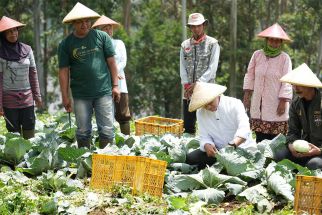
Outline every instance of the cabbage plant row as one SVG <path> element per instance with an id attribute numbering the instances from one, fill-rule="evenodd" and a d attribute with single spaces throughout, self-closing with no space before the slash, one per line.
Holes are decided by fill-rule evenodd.
<path id="1" fill-rule="evenodd" d="M 271 141 L 264 141 L 258 144 L 258 150 L 252 151 L 230 147 L 220 150 L 216 157 L 217 163 L 200 171 L 196 167 L 185 164 L 186 154 L 199 147 L 199 140 L 195 137 L 184 135 L 180 138 L 170 134 L 166 134 L 160 137 L 151 135 L 137 136 L 126 136 L 116 131 L 116 143 L 103 149 L 97 148 L 97 136 L 94 128 L 93 145 L 91 149 L 78 149 L 75 139 L 75 126 L 70 126 L 67 116 L 63 115 L 56 117 L 46 115 L 37 120 L 36 136 L 29 140 L 22 139 L 19 134 L 9 133 L 0 136 L 0 192 L 4 194 L 0 198 L 0 214 L 7 214 L 51 214 L 55 213 L 68 214 L 86 214 L 96 210 L 116 210 L 111 212 L 118 214 L 130 213 L 179 214 L 207 214 L 207 208 L 212 207 L 233 198 L 237 201 L 252 204 L 259 213 L 270 212 L 277 206 L 290 204 L 294 201 L 295 179 L 295 174 L 312 175 L 322 175 L 321 171 L 313 171 L 287 160 L 277 163 L 272 160 L 275 152 L 285 145 L 285 137 L 280 135 Z M 138 196 L 132 196 L 126 187 L 117 187 L 110 193 L 91 190 L 88 186 L 92 169 L 91 157 L 93 153 L 116 155 L 129 155 L 144 156 L 169 162 L 165 177 L 164 196 L 160 199 L 146 195 Z"/>

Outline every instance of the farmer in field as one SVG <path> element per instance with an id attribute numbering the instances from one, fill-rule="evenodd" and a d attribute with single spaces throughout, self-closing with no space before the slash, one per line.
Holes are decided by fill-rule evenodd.
<path id="1" fill-rule="evenodd" d="M 211 83 L 196 82 L 189 106 L 189 111 L 194 111 L 198 109 L 197 116 L 200 140 L 200 148 L 188 154 L 186 162 L 191 165 L 198 165 L 199 170 L 203 168 L 207 165 L 211 165 L 215 163 L 215 155 L 219 149 L 229 146 L 246 148 L 251 147 L 256 147 L 256 142 L 252 139 L 249 120 L 242 102 L 238 99 L 222 95 L 225 91 L 227 87 Z"/>
<path id="2" fill-rule="evenodd" d="M 18 41 L 19 30 L 26 25 L 3 15 L 0 21 L 0 116 L 3 116 L 6 122 L 6 127 L 9 132 L 16 132 L 21 134 L 26 139 L 34 137 L 35 122 L 34 103 L 36 103 L 37 107 L 41 107 L 42 103 L 34 55 L 30 46 Z"/>
<path id="3" fill-rule="evenodd" d="M 218 64 L 220 52 L 220 47 L 217 40 L 205 34 L 205 30 L 208 23 L 208 20 L 204 18 L 203 14 L 198 13 L 194 13 L 189 15 L 187 27 L 189 28 L 192 33 L 192 37 L 186 40 L 181 44 L 180 57 L 180 72 L 181 82 L 184 88 L 183 107 L 184 128 L 184 132 L 192 134 L 195 134 L 196 115 L 196 111 L 190 112 L 188 111 L 189 101 L 193 91 L 194 86 L 197 81 L 203 82 L 214 83 L 216 75 Z"/>
<path id="4" fill-rule="evenodd" d="M 115 120 L 119 123 L 121 132 L 126 135 L 130 135 L 130 124 L 131 116 L 128 103 L 128 93 L 126 81 L 125 74 L 124 70 L 127 62 L 127 55 L 125 46 L 122 40 L 116 39 L 113 38 L 113 30 L 119 27 L 120 24 L 109 18 L 103 15 L 93 24 L 92 28 L 97 28 L 108 33 L 111 38 L 113 47 L 115 50 L 116 55 L 114 56 L 116 61 L 116 65 L 118 70 L 118 83 L 121 94 L 120 98 L 120 102 L 114 104 L 115 110 Z"/>
<path id="5" fill-rule="evenodd" d="M 275 158 L 278 160 L 285 158 L 289 159 L 294 162 L 307 167 L 310 169 L 322 169 L 322 113 L 321 94 L 318 88 L 322 88 L 322 83 L 305 63 L 304 63 L 288 74 L 282 77 L 281 81 L 285 83 L 289 83 L 293 85 L 293 88 L 297 96 L 292 100 L 289 112 L 288 131 L 286 139 L 288 146 L 285 150 L 279 151 Z M 292 143 L 298 139 L 305 140 L 309 143 L 308 152 L 297 152 Z"/>
<path id="6" fill-rule="evenodd" d="M 258 34 L 258 37 L 262 37 L 265 38 L 265 44 L 263 48 L 254 52 L 248 66 L 247 73 L 245 74 L 243 87 L 244 91 L 244 97 L 243 102 L 246 109 L 250 111 L 251 122 L 251 128 L 256 134 L 256 141 L 260 142 L 265 139 L 271 140 L 280 133 L 286 134 L 287 130 L 287 126 L 289 103 L 292 98 L 292 88 L 290 84 L 286 83 L 282 83 L 278 80 L 292 70 L 292 63 L 288 54 L 283 51 L 283 43 L 286 42 L 291 41 L 280 25 L 276 23 Z"/>
<path id="7" fill-rule="evenodd" d="M 91 29 L 91 19 L 101 17 L 95 12 L 78 2 L 71 11 L 63 18 L 63 23 L 73 24 L 74 31 L 69 35 L 60 43 L 58 51 L 59 67 L 59 78 L 62 95 L 63 105 L 67 112 L 72 112 L 72 102 L 69 96 L 69 84 L 71 88 L 74 106 L 77 128 L 76 136 L 79 147 L 90 147 L 92 131 L 92 125 L 91 123 L 93 112 L 95 113 L 99 136 L 99 147 L 103 148 L 109 143 L 113 143 L 114 138 L 113 123 L 114 119 L 113 112 L 113 99 L 119 103 L 120 95 L 118 87 L 117 69 L 114 57 L 115 53 L 113 47 L 110 37 L 104 32 L 97 30 Z"/>

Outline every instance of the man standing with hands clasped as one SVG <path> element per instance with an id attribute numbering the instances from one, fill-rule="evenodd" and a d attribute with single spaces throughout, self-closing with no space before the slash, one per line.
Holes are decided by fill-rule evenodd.
<path id="1" fill-rule="evenodd" d="M 74 109 L 77 127 L 76 136 L 78 147 L 85 147 L 90 148 L 92 129 L 91 121 L 93 113 L 95 113 L 99 136 L 99 147 L 103 148 L 109 143 L 113 143 L 114 139 L 113 120 L 114 122 L 113 107 L 113 99 L 119 103 L 120 95 L 118 84 L 117 70 L 114 56 L 115 54 L 110 37 L 104 32 L 97 30 L 91 29 L 91 19 L 101 17 L 96 12 L 79 3 L 77 3 L 71 11 L 64 17 L 63 23 L 71 23 L 75 30 L 60 43 L 58 51 L 59 67 L 59 78 L 62 95 L 63 104 L 67 112 L 72 112 L 72 105 L 68 90 L 70 84 L 74 105 Z"/>
<path id="2" fill-rule="evenodd" d="M 205 34 L 205 30 L 208 23 L 208 20 L 204 18 L 203 14 L 198 13 L 194 13 L 189 15 L 187 27 L 189 28 L 192 33 L 192 37 L 186 40 L 181 44 L 180 57 L 180 72 L 181 82 L 184 88 L 183 108 L 184 128 L 184 132 L 192 134 L 195 134 L 196 115 L 195 111 L 190 113 L 188 110 L 189 100 L 192 94 L 194 86 L 197 81 L 203 82 L 214 83 L 216 75 L 218 64 L 220 52 L 220 47 L 216 39 Z"/>

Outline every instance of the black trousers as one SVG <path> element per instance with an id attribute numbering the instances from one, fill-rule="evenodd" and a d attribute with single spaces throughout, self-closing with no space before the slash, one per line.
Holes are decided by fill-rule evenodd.
<path id="1" fill-rule="evenodd" d="M 270 140 L 274 139 L 277 135 L 278 134 L 274 135 L 276 134 L 268 134 L 259 132 L 255 132 L 256 134 L 256 142 L 258 143 L 265 139 Z"/>
<path id="2" fill-rule="evenodd" d="M 183 99 L 183 106 L 184 128 L 184 132 L 186 133 L 195 134 L 196 130 L 196 111 L 192 112 L 189 112 L 188 109 L 190 103 L 191 102 L 186 99 Z"/>
<path id="3" fill-rule="evenodd" d="M 196 150 L 188 154 L 186 159 L 186 163 L 190 165 L 197 165 L 199 170 L 203 169 L 207 166 L 205 165 L 211 166 L 216 162 L 216 158 L 214 157 L 208 157 L 206 152 L 204 152 L 199 149 Z"/>
<path id="4" fill-rule="evenodd" d="M 6 115 L 7 120 L 5 120 L 6 122 L 6 127 L 9 132 L 17 132 L 21 133 L 21 130 L 33 130 L 35 127 L 35 121 L 34 106 L 29 106 L 31 107 L 23 108 L 3 108 L 4 112 L 5 117 Z"/>

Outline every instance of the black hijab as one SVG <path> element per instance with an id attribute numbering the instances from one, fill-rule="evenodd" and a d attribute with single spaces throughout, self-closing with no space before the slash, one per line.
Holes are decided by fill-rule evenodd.
<path id="1" fill-rule="evenodd" d="M 18 41 L 17 41 L 14 43 L 9 42 L 5 37 L 5 33 L 1 31 L 0 36 L 0 58 L 2 58 L 8 61 L 16 61 L 20 62 L 27 57 L 31 50 L 31 48 L 30 46 L 25 44 Z"/>

